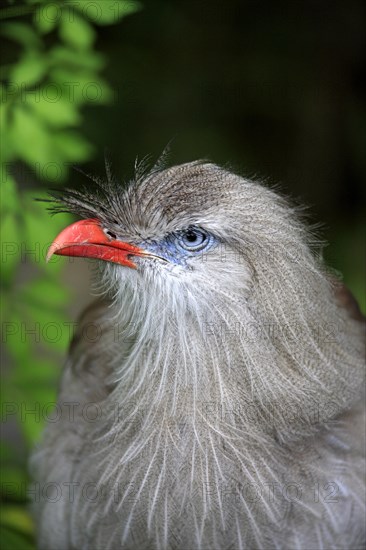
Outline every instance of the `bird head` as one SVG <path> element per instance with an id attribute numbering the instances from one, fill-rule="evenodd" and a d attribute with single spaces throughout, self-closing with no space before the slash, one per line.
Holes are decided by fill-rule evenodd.
<path id="1" fill-rule="evenodd" d="M 67 210 L 84 218 L 65 229 L 57 236 L 49 250 L 48 259 L 54 254 L 88 257 L 108 262 L 101 267 L 109 290 L 116 296 L 128 285 L 135 284 L 141 291 L 150 293 L 156 290 L 160 300 L 167 299 L 165 305 L 169 310 L 169 295 L 172 303 L 180 299 L 182 309 L 188 309 L 201 298 L 200 311 L 210 311 L 215 300 L 235 299 L 246 302 L 246 309 L 252 307 L 251 298 L 253 290 L 276 288 L 279 295 L 289 289 L 290 280 L 301 264 L 303 278 L 312 271 L 313 263 L 308 245 L 310 240 L 289 204 L 266 187 L 244 179 L 212 164 L 201 162 L 194 162 L 162 170 L 154 170 L 140 174 L 126 188 L 112 181 L 99 182 L 95 191 L 69 191 L 55 198 L 65 206 Z"/>
<path id="2" fill-rule="evenodd" d="M 49 250 L 47 260 L 54 254 L 95 258 L 116 264 L 115 274 L 123 280 L 126 276 L 126 267 L 135 269 L 137 278 L 149 272 L 160 278 L 179 278 L 187 284 L 200 277 L 212 278 L 221 283 L 220 278 L 226 271 L 227 264 L 223 261 L 223 248 L 230 249 L 234 259 L 241 236 L 232 229 L 242 230 L 241 218 L 247 226 L 253 214 L 251 205 L 244 211 L 244 204 L 240 197 L 243 190 L 239 178 L 213 165 L 195 162 L 138 177 L 125 189 L 115 184 L 98 182 L 96 193 L 70 191 L 55 199 L 67 206 L 67 210 L 85 218 L 69 226 L 56 237 Z M 245 275 L 245 265 L 239 269 L 241 276 Z M 207 270 L 207 263 L 216 264 Z M 216 272 L 221 265 L 219 278 Z"/>
<path id="3" fill-rule="evenodd" d="M 147 345 L 150 364 L 158 363 L 161 353 L 177 361 L 175 380 L 166 375 L 166 384 L 175 388 L 195 382 L 195 395 L 203 388 L 214 387 L 221 400 L 236 392 L 241 400 L 244 396 L 264 411 L 275 403 L 281 413 L 277 419 L 281 423 L 285 402 L 288 408 L 300 406 L 304 415 L 321 400 L 334 401 L 341 411 L 359 385 L 363 369 L 359 327 L 342 313 L 336 304 L 323 266 L 311 250 L 313 239 L 300 221 L 297 210 L 278 194 L 261 184 L 247 180 L 213 164 L 202 162 L 192 162 L 178 166 L 139 173 L 126 188 L 111 180 L 98 183 L 95 191 L 68 191 L 56 198 L 56 210 L 66 210 L 84 218 L 62 231 L 50 247 L 49 254 L 81 256 L 100 260 L 102 288 L 112 297 L 118 315 L 136 328 L 139 349 Z M 165 376 L 165 367 L 150 368 L 159 376 Z M 128 360 L 120 377 L 128 376 Z"/>

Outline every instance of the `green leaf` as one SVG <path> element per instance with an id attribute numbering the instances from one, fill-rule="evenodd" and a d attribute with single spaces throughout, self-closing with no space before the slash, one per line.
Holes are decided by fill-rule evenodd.
<path id="1" fill-rule="evenodd" d="M 26 53 L 23 57 L 13 68 L 10 73 L 9 78 L 11 83 L 16 85 L 31 86 L 39 82 L 43 78 L 47 71 L 47 63 L 44 57 L 36 53 Z"/>
<path id="2" fill-rule="evenodd" d="M 16 451 L 15 447 L 11 445 L 8 441 L 0 441 L 0 461 L 2 465 L 6 462 L 12 461 L 16 452 Z"/>
<path id="3" fill-rule="evenodd" d="M 9 464 L 2 464 L 1 478 L 2 492 L 4 491 L 5 493 L 4 497 L 8 500 L 14 501 L 15 500 L 25 500 L 25 489 L 28 482 L 28 478 L 25 471 L 18 466 Z M 2 520 L 4 523 L 8 523 L 5 518 L 2 513 Z"/>
<path id="4" fill-rule="evenodd" d="M 19 196 L 17 191 L 17 187 L 15 182 L 11 175 L 6 171 L 7 166 L 3 166 L 4 170 L 1 175 L 0 199 L 0 208 L 1 216 L 10 213 L 16 213 L 20 211 L 19 204 Z"/>
<path id="5" fill-rule="evenodd" d="M 85 50 L 91 47 L 95 40 L 96 34 L 90 24 L 80 17 L 76 15 L 76 13 L 67 12 L 63 14 L 60 26 L 60 36 L 64 42 L 78 49 L 83 49 Z"/>
<path id="6" fill-rule="evenodd" d="M 2 237 L 1 241 L 2 265 L 2 277 L 3 281 L 9 284 L 13 278 L 15 270 L 19 263 L 20 259 L 19 232 L 19 228 L 17 222 L 13 213 L 7 213 L 6 215 L 2 215 L 1 222 L 1 233 Z"/>
<path id="7" fill-rule="evenodd" d="M 62 307 L 67 301 L 70 296 L 70 292 L 64 287 L 59 284 L 59 281 L 49 278 L 43 277 L 35 280 L 25 286 L 20 292 L 20 296 L 25 303 L 30 302 L 35 302 L 46 305 L 48 307 Z"/>
<path id="8" fill-rule="evenodd" d="M 100 25 L 107 25 L 116 23 L 125 16 L 135 13 L 141 9 L 141 3 L 129 0 L 95 0 L 91 2 L 88 0 L 81 0 L 75 4 L 75 8 L 79 9 L 83 15 L 95 24 Z"/>
<path id="9" fill-rule="evenodd" d="M 34 16 L 34 21 L 36 26 L 41 33 L 44 34 L 51 32 L 55 28 L 59 21 L 61 17 L 61 8 L 55 4 L 50 3 L 45 6 L 39 6 L 39 7 Z"/>
<path id="10" fill-rule="evenodd" d="M 29 395 L 33 396 L 33 389 L 34 385 L 41 386 L 49 392 L 46 402 L 54 400 L 55 394 L 55 389 L 60 373 L 59 368 L 55 367 L 55 364 L 49 360 L 46 360 L 37 356 L 28 361 L 21 369 L 17 368 L 15 371 L 11 381 L 12 385 L 17 387 L 18 389 L 23 387 L 23 391 L 29 390 Z M 61 357 L 58 362 L 58 366 L 62 364 L 63 360 Z M 70 324 L 70 333 L 73 327 Z M 67 347 L 65 345 L 64 351 Z"/>
<path id="11" fill-rule="evenodd" d="M 34 198 L 39 193 L 35 191 L 33 192 L 23 192 L 23 203 L 25 210 L 27 213 L 25 220 L 26 224 L 26 232 L 27 246 L 31 250 L 36 250 L 35 254 L 30 256 L 35 263 L 41 264 L 42 267 L 45 263 L 47 248 L 53 236 L 48 233 L 50 226 L 50 216 L 43 204 L 34 200 Z"/>
<path id="12" fill-rule="evenodd" d="M 11 355 L 18 364 L 23 364 L 32 356 L 30 339 L 24 319 L 16 312 L 12 311 L 3 317 L 7 319 L 3 323 L 3 342 Z"/>
<path id="13" fill-rule="evenodd" d="M 1 86 L 1 92 L 0 115 L 0 125 L 3 135 L 5 135 L 7 130 L 8 116 L 9 108 L 9 104 L 5 103 L 7 96 L 7 89 L 5 86 Z M 4 165 L 9 159 L 10 161 L 12 151 L 11 144 L 9 144 L 8 140 L 2 139 L 0 141 L 0 150 L 1 162 L 2 170 Z M 3 176 L 3 170 L 2 173 Z"/>
<path id="14" fill-rule="evenodd" d="M 30 260 L 41 268 L 47 270 L 49 277 L 64 265 L 64 259 L 58 255 L 51 258 L 50 262 L 46 265 L 46 256 L 48 248 L 53 240 L 62 229 L 71 223 L 73 217 L 69 214 L 62 213 L 51 217 L 47 209 L 50 205 L 35 200 L 35 198 L 40 199 L 50 199 L 45 191 L 41 190 L 27 191 L 22 193 L 22 204 L 24 211 L 28 213 L 25 218 L 26 230 L 26 237 L 25 248 L 31 251 L 26 259 Z"/>
<path id="15" fill-rule="evenodd" d="M 29 446 L 33 447 L 35 442 L 39 440 L 43 431 L 47 417 L 50 417 L 56 397 L 56 391 L 49 388 L 45 388 L 38 385 L 31 388 L 27 387 L 27 395 L 28 399 L 22 399 L 21 401 L 23 413 L 23 418 L 18 418 L 21 429 Z"/>
<path id="16" fill-rule="evenodd" d="M 52 183 L 63 181 L 68 173 L 69 163 L 77 161 L 79 162 L 89 159 L 92 149 L 87 142 L 76 134 L 69 137 L 68 133 L 53 134 L 47 124 L 33 110 L 27 109 L 25 105 L 17 106 L 13 109 L 14 115 L 13 122 L 7 137 L 12 141 L 15 151 L 19 157 L 28 163 L 40 179 L 51 181 Z"/>
<path id="17" fill-rule="evenodd" d="M 13 528 L 25 535 L 32 536 L 34 535 L 34 527 L 33 522 L 27 510 L 22 507 L 18 505 L 8 505 L 3 507 L 2 511 L 1 518 L 3 524 Z M 24 487 L 22 492 L 25 497 L 26 492 Z M 24 485 L 26 480 L 24 478 Z"/>
<path id="18" fill-rule="evenodd" d="M 78 105 L 86 103 L 91 104 L 109 104 L 113 97 L 113 92 L 107 83 L 94 72 L 84 71 L 79 71 L 76 78 L 75 74 L 63 69 L 59 69 L 51 71 L 51 76 L 55 82 L 58 82 L 60 86 L 66 86 L 63 92 L 70 102 L 72 102 Z"/>
<path id="19" fill-rule="evenodd" d="M 68 328 L 65 324 L 68 320 L 57 307 L 50 304 L 33 302 L 30 298 L 28 303 L 24 305 L 22 312 L 22 320 L 23 324 L 21 328 L 21 332 L 22 338 L 28 339 L 32 346 L 52 346 L 64 338 L 64 328 L 66 333 Z"/>
<path id="20" fill-rule="evenodd" d="M 40 49 L 42 46 L 42 42 L 37 34 L 32 27 L 28 24 L 20 22 L 9 22 L 7 23 L 3 23 L 1 27 L 1 34 L 2 34 L 9 38 L 17 41 L 21 43 L 25 48 L 30 49 Z"/>
<path id="21" fill-rule="evenodd" d="M 35 545 L 30 542 L 24 535 L 17 531 L 4 525 L 0 525 L 1 546 L 2 550 L 35 550 Z"/>
<path id="22" fill-rule="evenodd" d="M 32 353 L 32 343 L 29 334 L 30 327 L 27 327 L 23 317 L 16 312 L 12 312 L 3 323 L 3 341 L 11 359 L 12 359 L 14 368 L 21 364 L 22 361 L 26 361 L 31 357 L 35 358 Z M 17 402 L 16 394 L 16 390 L 11 383 L 8 387 L 3 388 L 6 392 L 7 397 Z"/>
<path id="23" fill-rule="evenodd" d="M 43 165 L 53 159 L 52 154 L 52 140 L 49 132 L 42 120 L 33 113 L 22 106 L 16 105 L 13 110 L 13 119 L 12 124 L 8 133 L 8 139 L 11 141 L 18 156 L 25 161 L 34 169 L 37 162 Z"/>
<path id="24" fill-rule="evenodd" d="M 25 103 L 31 107 L 37 115 L 53 126 L 58 127 L 74 126 L 79 124 L 81 121 L 81 117 L 77 109 L 75 104 L 70 102 L 64 93 L 62 93 L 56 102 L 51 102 L 47 100 L 47 95 L 41 87 L 40 93 L 36 96 L 33 94 L 27 94 L 25 98 Z"/>
<path id="25" fill-rule="evenodd" d="M 57 67 L 61 63 L 67 65 L 68 69 L 72 67 L 76 71 L 81 69 L 88 70 L 101 70 L 105 65 L 105 61 L 103 55 L 93 51 L 93 52 L 81 50 L 77 51 L 74 50 L 65 46 L 56 46 L 51 50 L 49 52 L 49 57 Z M 74 76 L 74 81 L 78 76 L 77 72 Z"/>

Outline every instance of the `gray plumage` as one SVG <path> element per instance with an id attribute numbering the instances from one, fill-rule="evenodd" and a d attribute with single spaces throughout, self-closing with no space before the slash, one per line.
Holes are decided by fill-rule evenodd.
<path id="1" fill-rule="evenodd" d="M 337 285 L 312 249 L 315 241 L 301 223 L 297 211 L 272 190 L 208 163 L 197 162 L 140 173 L 125 190 L 114 182 L 99 183 L 96 192 L 69 192 L 60 198 L 61 208 L 88 218 L 98 218 L 103 228 L 116 238 L 154 252 L 161 258 L 135 257 L 136 270 L 112 263 L 98 262 L 99 289 L 104 296 L 83 315 L 68 358 L 59 393 L 59 421 L 49 424 L 31 465 L 36 485 L 49 487 L 47 495 L 34 505 L 41 549 L 145 549 L 220 550 L 276 548 L 281 549 L 357 549 L 365 545 L 364 370 L 364 324 L 337 300 Z M 199 254 L 177 253 L 176 236 L 192 227 L 200 228 L 213 238 L 213 245 Z M 92 324 L 95 329 L 91 338 L 85 329 Z"/>

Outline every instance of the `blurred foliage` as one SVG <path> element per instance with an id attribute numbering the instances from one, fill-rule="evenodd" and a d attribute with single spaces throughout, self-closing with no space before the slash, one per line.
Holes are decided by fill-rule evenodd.
<path id="1" fill-rule="evenodd" d="M 125 0 L 94 0 L 92 4 L 86 0 L 70 1 L 25 0 L 21 2 L 10 2 L 0 12 L 2 36 L 13 43 L 10 60 L 1 67 L 1 93 L 0 118 L 3 135 L 1 142 L 1 204 L 2 272 L 1 293 L 3 346 L 8 365 L 3 373 L 1 386 L 2 418 L 14 433 L 1 447 L 1 549 L 6 550 L 24 550 L 34 547 L 33 525 L 27 510 L 27 488 L 28 480 L 26 457 L 43 427 L 44 411 L 54 402 L 57 377 L 56 363 L 62 363 L 61 352 L 67 347 L 69 331 L 60 329 L 67 326 L 67 318 L 63 311 L 69 299 L 68 291 L 61 284 L 59 273 L 62 263 L 52 260 L 46 268 L 45 257 L 50 238 L 70 222 L 70 216 L 64 214 L 50 219 L 44 205 L 33 198 L 45 198 L 47 188 L 57 186 L 65 181 L 72 165 L 90 160 L 96 150 L 80 129 L 83 107 L 110 104 L 113 91 L 101 75 L 106 60 L 94 47 L 98 26 L 110 25 L 138 9 L 138 3 Z M 27 181 L 33 181 L 32 190 L 27 189 Z"/>

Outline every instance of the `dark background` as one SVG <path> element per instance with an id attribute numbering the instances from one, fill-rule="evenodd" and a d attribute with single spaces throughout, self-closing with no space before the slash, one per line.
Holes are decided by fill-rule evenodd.
<path id="1" fill-rule="evenodd" d="M 331 243 L 324 252 L 328 262 L 343 272 L 347 283 L 362 301 L 364 294 L 364 244 L 361 219 L 365 208 L 365 124 L 363 67 L 365 63 L 365 10 L 361 1 L 242 1 L 220 2 L 209 0 L 174 2 L 168 1 L 146 2 L 140 12 L 123 20 L 121 24 L 99 29 L 97 46 L 107 57 L 109 64 L 104 74 L 115 90 L 114 103 L 108 107 L 90 107 L 85 116 L 85 132 L 97 145 L 100 154 L 89 170 L 103 174 L 103 147 L 108 146 L 112 152 L 115 172 L 123 179 L 131 176 L 135 157 L 151 154 L 154 159 L 171 139 L 171 162 L 176 163 L 205 158 L 229 166 L 246 176 L 264 179 L 270 184 L 280 184 L 283 191 L 310 206 L 310 222 L 322 222 L 321 236 Z M 82 180 L 75 176 L 76 186 Z"/>

